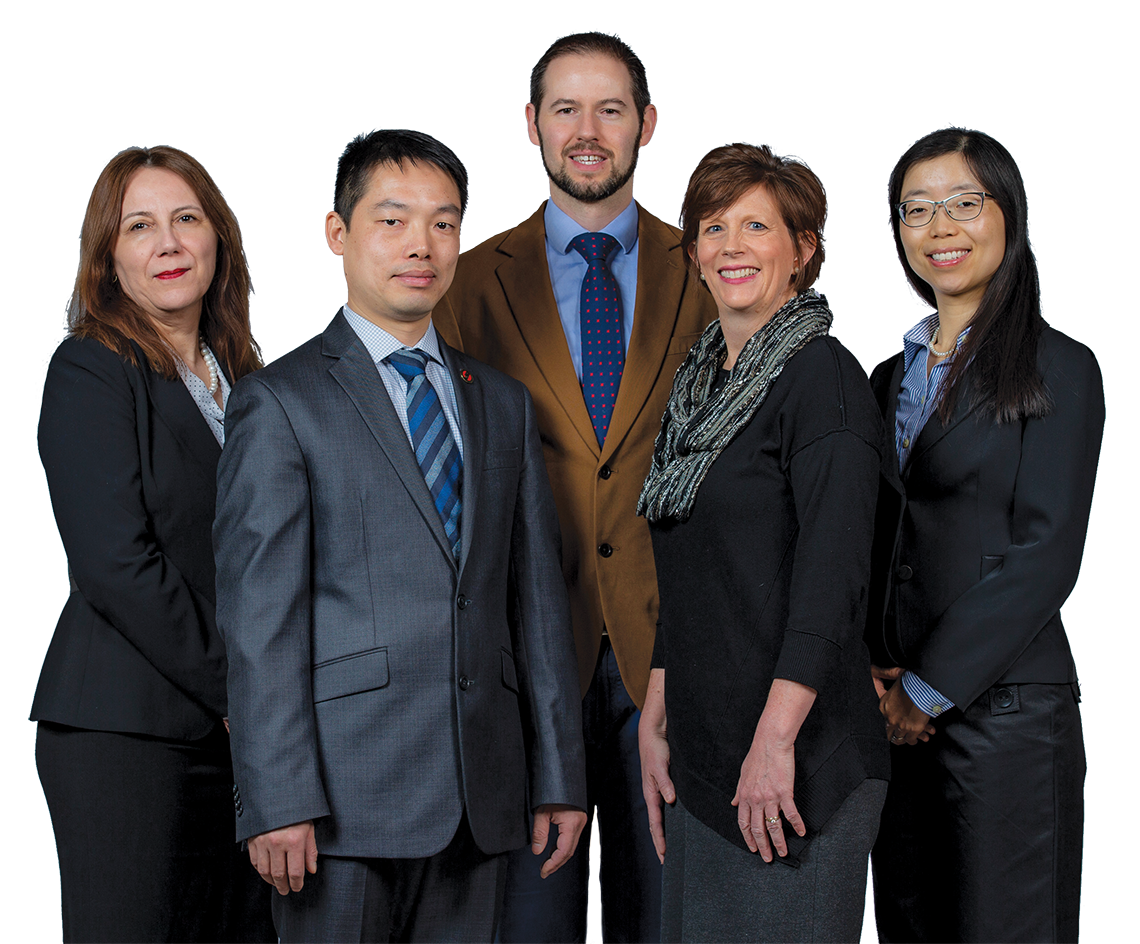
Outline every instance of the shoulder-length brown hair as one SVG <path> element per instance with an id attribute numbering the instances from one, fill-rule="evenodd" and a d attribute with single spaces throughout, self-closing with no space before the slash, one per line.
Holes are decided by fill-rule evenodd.
<path id="1" fill-rule="evenodd" d="M 234 381 L 261 366 L 260 351 L 250 332 L 249 298 L 252 288 L 238 223 L 222 194 L 203 166 L 187 153 L 167 145 L 148 148 L 133 147 L 120 152 L 103 169 L 93 189 L 82 225 L 80 263 L 68 309 L 69 334 L 96 340 L 132 363 L 137 363 L 131 340 L 139 345 L 152 369 L 173 380 L 177 375 L 174 356 L 148 315 L 125 294 L 114 276 L 113 251 L 117 241 L 123 198 L 131 177 L 144 166 L 169 170 L 184 180 L 194 192 L 218 238 L 215 276 L 203 300 L 200 332 Z"/>
<path id="2" fill-rule="evenodd" d="M 803 243 L 814 247 L 814 255 L 801 265 L 791 284 L 797 294 L 810 287 L 817 279 L 825 257 L 823 231 L 827 210 L 826 194 L 821 182 L 807 165 L 793 158 L 776 156 L 769 147 L 736 143 L 713 149 L 703 157 L 691 176 L 683 201 L 681 214 L 682 248 L 688 258 L 694 278 L 699 274 L 693 251 L 697 239 L 700 222 L 727 209 L 754 187 L 762 185 L 778 207 L 798 255 Z"/>

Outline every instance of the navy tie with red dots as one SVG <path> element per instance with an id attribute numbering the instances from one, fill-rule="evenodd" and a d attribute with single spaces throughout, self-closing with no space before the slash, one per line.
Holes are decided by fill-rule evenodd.
<path id="1" fill-rule="evenodd" d="M 607 258 L 618 242 L 610 234 L 586 232 L 574 238 L 569 245 L 584 257 L 589 265 L 581 286 L 579 311 L 581 336 L 583 393 L 599 445 L 604 443 L 616 399 L 624 365 L 623 323 L 618 285 L 607 264 Z"/>

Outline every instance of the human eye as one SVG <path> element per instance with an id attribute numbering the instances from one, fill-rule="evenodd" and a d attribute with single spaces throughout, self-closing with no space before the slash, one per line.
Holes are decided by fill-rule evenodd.
<path id="1" fill-rule="evenodd" d="M 902 210 L 903 218 L 908 222 L 914 224 L 920 223 L 929 218 L 930 212 L 930 207 L 925 201 L 911 201 L 902 203 Z"/>
<path id="2" fill-rule="evenodd" d="M 706 234 L 713 235 L 718 234 L 722 231 L 722 227 L 718 224 L 710 224 L 705 227 L 704 231 Z"/>
<path id="3" fill-rule="evenodd" d="M 955 209 L 966 210 L 976 209 L 979 204 L 980 193 L 962 193 L 951 197 L 950 200 Z"/>
<path id="4" fill-rule="evenodd" d="M 393 227 L 399 225 L 400 220 L 392 218 L 387 218 L 380 221 L 383 224 L 388 227 Z"/>
<path id="5" fill-rule="evenodd" d="M 747 224 L 747 226 L 750 231 L 759 232 L 767 229 L 766 225 L 758 221 L 752 221 Z"/>
<path id="6" fill-rule="evenodd" d="M 436 222 L 435 226 L 442 231 L 451 231 L 456 228 L 454 224 L 447 221 L 441 220 Z"/>
<path id="7" fill-rule="evenodd" d="M 128 232 L 133 232 L 140 231 L 148 226 L 147 222 L 141 221 L 137 221 L 128 227 Z"/>

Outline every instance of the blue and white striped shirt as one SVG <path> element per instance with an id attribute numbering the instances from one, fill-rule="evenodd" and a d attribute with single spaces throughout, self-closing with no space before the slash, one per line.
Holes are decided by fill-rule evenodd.
<path id="1" fill-rule="evenodd" d="M 942 385 L 954 359 L 955 353 L 937 362 L 928 374 L 926 369 L 928 348 L 927 343 L 933 336 L 938 324 L 938 314 L 934 313 L 922 320 L 905 334 L 903 357 L 904 370 L 895 419 L 895 439 L 900 471 L 904 469 L 917 438 L 936 410 Z M 903 672 L 900 680 L 904 689 L 916 706 L 932 717 L 938 716 L 955 704 L 914 673 L 908 670 Z M 968 325 L 957 337 L 955 352 L 970 330 Z"/>

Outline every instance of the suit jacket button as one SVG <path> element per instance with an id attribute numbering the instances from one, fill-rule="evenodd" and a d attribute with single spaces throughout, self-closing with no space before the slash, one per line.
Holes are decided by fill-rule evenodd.
<path id="1" fill-rule="evenodd" d="M 464 610 L 471 601 L 463 595 L 460 595 L 457 600 L 457 605 L 460 610 Z"/>
<path id="2" fill-rule="evenodd" d="M 465 676 L 461 676 L 459 680 L 459 686 L 463 691 L 467 691 L 471 686 L 472 680 Z"/>
<path id="3" fill-rule="evenodd" d="M 598 474 L 600 479 L 607 480 L 612 476 L 612 470 L 607 463 L 601 467 Z"/>
<path id="4" fill-rule="evenodd" d="M 1007 688 L 1000 688 L 994 694 L 994 703 L 1000 708 L 1008 708 L 1013 704 L 1014 698 L 1012 692 Z"/>
<path id="5" fill-rule="evenodd" d="M 906 581 L 912 578 L 913 574 L 913 570 L 910 566 L 903 564 L 897 570 L 896 575 L 900 581 Z"/>
<path id="6" fill-rule="evenodd" d="M 607 543 L 603 543 L 598 548 L 598 553 L 604 558 L 609 558 L 613 553 L 613 547 Z"/>

